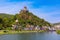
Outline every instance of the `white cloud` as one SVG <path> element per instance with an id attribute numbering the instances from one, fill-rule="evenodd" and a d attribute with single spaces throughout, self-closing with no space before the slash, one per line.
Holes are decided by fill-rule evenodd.
<path id="1" fill-rule="evenodd" d="M 25 6 L 30 7 L 30 4 L 32 4 L 32 2 L 20 2 L 16 3 L 5 3 L 5 5 L 1 6 L 0 7 L 0 13 L 8 13 L 12 14 L 17 13 Z M 6 5 L 7 4 L 9 5 Z"/>

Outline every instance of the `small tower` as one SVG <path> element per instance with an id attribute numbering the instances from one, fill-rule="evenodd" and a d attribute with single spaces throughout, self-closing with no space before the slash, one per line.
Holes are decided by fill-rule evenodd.
<path id="1" fill-rule="evenodd" d="M 25 5 L 24 8 L 19 12 L 21 13 L 23 13 L 26 12 L 24 13 L 28 12 L 27 7 Z"/>
<path id="2" fill-rule="evenodd" d="M 16 22 L 18 22 L 18 19 L 16 19 Z"/>
<path id="3" fill-rule="evenodd" d="M 19 25 L 19 22 L 17 18 L 15 21 L 16 25 Z"/>
<path id="4" fill-rule="evenodd" d="M 23 10 L 26 11 L 27 11 L 27 7 L 25 6 Z"/>

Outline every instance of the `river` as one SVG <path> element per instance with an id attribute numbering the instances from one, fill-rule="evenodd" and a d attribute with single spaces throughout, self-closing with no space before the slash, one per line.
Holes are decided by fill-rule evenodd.
<path id="1" fill-rule="evenodd" d="M 56 32 L 46 32 L 42 33 L 28 33 L 16 34 L 12 34 L 0 35 L 0 40 L 60 40 L 60 35 L 55 33 Z"/>

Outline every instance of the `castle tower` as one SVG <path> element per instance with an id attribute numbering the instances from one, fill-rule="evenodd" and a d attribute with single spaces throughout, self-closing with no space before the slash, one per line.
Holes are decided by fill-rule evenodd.
<path id="1" fill-rule="evenodd" d="M 23 10 L 26 11 L 27 11 L 27 7 L 25 6 Z"/>
<path id="2" fill-rule="evenodd" d="M 25 5 L 24 8 L 19 12 L 21 13 L 23 13 L 26 12 L 24 13 L 28 12 L 27 7 Z"/>

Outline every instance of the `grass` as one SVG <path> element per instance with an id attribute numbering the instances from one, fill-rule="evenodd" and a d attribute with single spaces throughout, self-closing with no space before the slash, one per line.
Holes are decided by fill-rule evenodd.
<path id="1" fill-rule="evenodd" d="M 3 34 L 12 34 L 23 33 L 27 33 L 38 32 L 44 32 L 44 30 L 36 31 L 18 31 L 6 30 L 0 30 L 0 35 Z"/>

